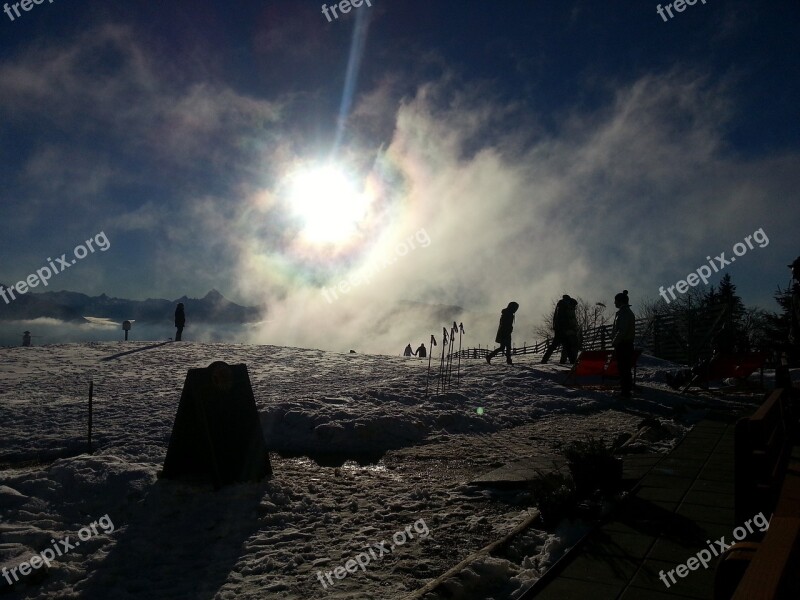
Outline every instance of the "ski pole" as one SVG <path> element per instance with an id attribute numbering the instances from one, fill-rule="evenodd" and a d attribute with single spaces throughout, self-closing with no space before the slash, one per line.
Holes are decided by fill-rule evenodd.
<path id="1" fill-rule="evenodd" d="M 431 334 L 430 344 L 429 361 L 428 368 L 426 376 L 426 390 L 425 394 L 426 400 L 428 396 L 429 384 L 430 370 L 433 347 L 437 345 L 435 338 L 433 334 Z"/>
<path id="2" fill-rule="evenodd" d="M 463 326 L 463 321 L 459 325 L 459 348 L 458 355 L 457 378 L 457 387 L 460 387 L 460 369 L 461 347 L 461 342 L 462 336 L 465 332 Z"/>
<path id="3" fill-rule="evenodd" d="M 441 384 L 442 393 L 444 393 L 444 382 L 443 378 L 444 370 L 445 349 L 448 343 L 448 336 L 446 328 L 443 327 L 443 345 L 441 353 L 441 358 L 440 367 L 439 378 L 437 382 L 437 393 L 438 395 L 440 386 Z"/>
<path id="4" fill-rule="evenodd" d="M 452 365 L 453 362 L 452 357 L 452 351 L 454 344 L 454 340 L 457 327 L 455 320 L 451 329 L 450 348 L 448 356 L 448 362 L 447 383 L 448 389 L 451 381 Z"/>

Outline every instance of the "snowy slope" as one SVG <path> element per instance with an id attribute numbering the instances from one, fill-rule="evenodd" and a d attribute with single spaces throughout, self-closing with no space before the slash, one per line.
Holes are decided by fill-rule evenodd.
<path id="1" fill-rule="evenodd" d="M 526 494 L 495 493 L 466 484 L 470 479 L 511 459 L 556 452 L 564 442 L 593 435 L 610 441 L 623 432 L 633 433 L 644 416 L 656 415 L 667 422 L 680 400 L 659 382 L 666 365 L 651 358 L 639 371 L 646 386 L 640 400 L 621 406 L 606 392 L 570 389 L 560 385 L 564 367 L 523 362 L 511 368 L 472 360 L 462 362 L 459 390 L 425 399 L 426 360 L 262 346 L 189 343 L 160 345 L 135 341 L 0 349 L 0 464 L 7 464 L 0 477 L 0 566 L 10 570 L 68 536 L 75 542 L 81 529 L 105 516 L 114 527 L 96 528 L 81 544 L 19 580 L 9 598 L 401 598 L 517 525 L 534 508 Z M 164 457 L 187 368 L 208 366 L 214 360 L 247 364 L 268 445 L 273 451 L 274 479 L 258 484 L 230 486 L 219 491 L 155 479 Z M 490 572 L 518 591 L 535 578 L 564 543 L 550 534 L 532 531 L 525 535 L 537 554 L 515 564 L 492 565 Z M 95 385 L 95 454 L 74 456 L 84 437 L 89 378 Z M 364 569 L 325 581 L 325 574 L 372 548 L 376 555 Z M 378 545 L 404 529 L 415 536 L 378 558 Z M 60 453 L 73 455 L 36 467 L 23 461 Z M 667 451 L 676 437 L 651 444 L 650 450 Z M 687 426 L 670 424 L 677 437 Z"/>

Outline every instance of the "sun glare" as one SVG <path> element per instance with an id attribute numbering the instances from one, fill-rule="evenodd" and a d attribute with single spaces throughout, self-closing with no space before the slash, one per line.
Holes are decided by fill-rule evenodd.
<path id="1" fill-rule="evenodd" d="M 303 223 L 302 235 L 309 242 L 319 244 L 345 242 L 356 233 L 358 224 L 366 215 L 370 200 L 366 194 L 358 190 L 351 180 L 340 170 L 331 166 L 298 171 L 292 177 L 288 199 L 292 211 Z"/>

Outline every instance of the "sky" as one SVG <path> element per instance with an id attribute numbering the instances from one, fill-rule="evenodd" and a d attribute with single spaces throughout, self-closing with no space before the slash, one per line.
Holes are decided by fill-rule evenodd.
<path id="1" fill-rule="evenodd" d="M 56 272 L 33 292 L 62 289 L 131 299 L 201 297 L 214 288 L 236 303 L 267 306 L 263 322 L 247 330 L 247 342 L 398 353 L 409 340 L 414 347 L 452 321 L 423 308 L 427 305 L 463 306 L 468 345 L 492 341 L 500 309 L 513 300 L 520 304 L 515 334 L 530 341 L 543 315 L 563 293 L 612 306 L 613 294 L 627 288 L 633 308 L 707 264 L 721 265 L 701 291 L 729 272 L 746 304 L 774 310 L 774 290 L 789 283 L 788 263 L 800 253 L 797 232 L 800 179 L 800 57 L 796 32 L 800 3 L 709 0 L 666 12 L 656 2 L 378 0 L 326 17 L 321 2 L 256 0 L 226 2 L 53 0 L 0 15 L 0 282 L 9 287 L 47 266 Z"/>

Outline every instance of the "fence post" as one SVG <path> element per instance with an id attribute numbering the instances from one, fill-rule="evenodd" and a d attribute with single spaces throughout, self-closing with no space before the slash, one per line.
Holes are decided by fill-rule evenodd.
<path id="1" fill-rule="evenodd" d="M 92 440 L 93 411 L 93 380 L 90 380 L 89 395 L 89 404 L 88 427 L 88 453 L 93 455 Z"/>

